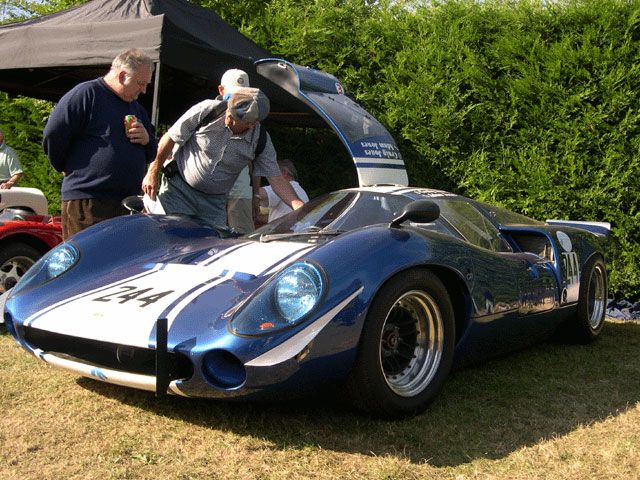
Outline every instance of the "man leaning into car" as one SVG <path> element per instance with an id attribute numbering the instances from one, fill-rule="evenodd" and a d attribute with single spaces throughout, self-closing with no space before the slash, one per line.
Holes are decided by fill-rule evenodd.
<path id="1" fill-rule="evenodd" d="M 143 191 L 153 200 L 157 196 L 164 211 L 169 214 L 179 214 L 193 217 L 212 227 L 225 227 L 227 223 L 226 201 L 228 193 L 243 168 L 252 163 L 254 175 L 266 177 L 276 193 L 293 209 L 300 208 L 303 204 L 289 183 L 282 175 L 276 161 L 276 153 L 268 133 L 264 150 L 256 155 L 259 132 L 254 127 L 269 114 L 269 100 L 258 88 L 240 88 L 227 100 L 205 100 L 190 108 L 159 140 L 157 156 L 150 166 L 142 184 Z M 158 190 L 158 175 L 162 166 L 173 153 L 173 159 L 164 167 L 161 185 Z"/>

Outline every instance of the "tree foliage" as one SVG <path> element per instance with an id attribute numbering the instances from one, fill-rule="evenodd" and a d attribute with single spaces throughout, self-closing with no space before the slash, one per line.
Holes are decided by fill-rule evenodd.
<path id="1" fill-rule="evenodd" d="M 333 73 L 343 82 L 348 93 L 385 124 L 396 139 L 403 154 L 412 184 L 446 189 L 496 203 L 537 218 L 558 218 L 614 222 L 610 256 L 612 288 L 620 295 L 636 295 L 640 286 L 640 159 L 640 89 L 640 0 L 571 0 L 547 2 L 536 0 L 430 0 L 250 0 L 243 2 L 200 0 L 199 4 L 211 9 L 254 41 L 278 56 Z M 325 132 L 300 131 L 295 134 L 273 131 L 279 152 L 299 161 L 303 185 L 315 194 L 356 180 L 336 141 Z M 35 108 L 11 117 L 6 109 L 19 111 L 25 99 L 11 100 L 1 96 L 0 121 L 15 139 L 27 126 L 35 143 L 42 119 L 30 117 L 46 111 Z M 38 149 L 22 148 L 40 162 L 45 161 Z M 49 2 L 48 9 L 77 2 Z"/>
<path id="2" fill-rule="evenodd" d="M 50 212 L 58 212 L 60 204 L 60 175 L 51 168 L 41 147 L 43 128 L 53 104 L 49 102 L 21 97 L 12 100 L 4 93 L 0 91 L 0 125 L 5 134 L 5 142 L 13 148 L 19 156 L 25 174 L 19 185 L 23 187 L 33 187 L 41 189 L 49 201 Z"/>
<path id="3" fill-rule="evenodd" d="M 22 21 L 37 16 L 45 15 L 69 8 L 78 4 L 86 2 L 83 0 L 49 0 L 45 2 L 41 0 L 3 0 L 0 6 L 0 11 L 2 14 L 2 19 L 0 23 L 12 23 L 18 21 Z"/>

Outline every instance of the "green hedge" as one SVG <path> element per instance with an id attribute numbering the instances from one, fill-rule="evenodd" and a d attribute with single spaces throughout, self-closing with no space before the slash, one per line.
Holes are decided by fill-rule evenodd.
<path id="1" fill-rule="evenodd" d="M 315 65 L 338 76 L 352 95 L 389 127 L 403 151 L 411 184 L 447 189 L 504 206 L 540 219 L 555 218 L 612 222 L 614 226 L 610 252 L 611 288 L 620 296 L 637 295 L 640 284 L 640 184 L 639 142 L 640 107 L 640 1 L 590 0 L 569 2 L 459 1 L 430 2 L 429 6 L 415 7 L 403 2 L 375 3 L 353 0 L 319 0 L 303 3 L 290 0 L 274 0 L 258 37 L 264 46 L 299 63 Z"/>
<path id="2" fill-rule="evenodd" d="M 344 84 L 348 92 L 389 127 L 404 155 L 411 184 L 447 189 L 504 206 L 540 219 L 553 218 L 606 221 L 614 223 L 610 254 L 611 288 L 619 296 L 636 296 L 640 286 L 640 160 L 640 88 L 640 0 L 514 1 L 448 1 L 414 2 L 398 0 L 253 0 L 231 3 L 226 0 L 200 0 L 248 36 L 278 56 L 334 73 Z M 279 152 L 297 161 L 305 188 L 313 194 L 351 184 L 356 180 L 336 139 L 323 132 L 300 131 L 296 134 L 273 131 Z M 55 207 L 58 179 L 47 166 L 38 144 L 47 104 L 30 105 L 29 100 L 10 100 L 0 95 L 0 123 L 8 132 L 8 142 L 29 160 L 26 182 L 39 181 Z"/>
<path id="3" fill-rule="evenodd" d="M 60 190 L 61 176 L 50 165 L 42 149 L 42 132 L 53 103 L 21 97 L 13 99 L 9 98 L 6 93 L 0 92 L 0 126 L 5 133 L 5 142 L 15 150 L 19 156 L 25 174 L 18 185 L 22 187 L 33 187 L 41 189 L 48 199 L 50 213 L 60 213 Z"/>

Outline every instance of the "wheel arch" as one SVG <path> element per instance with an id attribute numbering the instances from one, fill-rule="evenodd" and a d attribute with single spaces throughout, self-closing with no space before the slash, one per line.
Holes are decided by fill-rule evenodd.
<path id="1" fill-rule="evenodd" d="M 605 269 L 608 265 L 604 252 L 603 252 L 599 250 L 593 250 L 589 255 L 585 257 L 581 267 L 583 267 L 596 258 L 600 259 L 605 265 Z"/>
<path id="2" fill-rule="evenodd" d="M 22 243 L 30 246 L 37 249 L 42 255 L 52 248 L 44 241 L 32 235 L 21 233 L 18 233 L 3 237 L 0 241 L 0 249 L 10 244 L 18 243 Z"/>
<path id="3" fill-rule="evenodd" d="M 10 206 L 12 207 L 7 207 L 8 209 L 17 210 L 21 210 L 27 212 L 27 213 L 36 214 L 36 213 L 32 207 L 26 206 Z"/>
<path id="4" fill-rule="evenodd" d="M 471 307 L 471 297 L 467 286 L 458 273 L 451 269 L 443 266 L 430 265 L 423 268 L 431 271 L 441 280 L 448 292 L 454 312 L 454 316 L 456 333 L 455 344 L 457 345 L 463 336 L 469 324 Z"/>
<path id="5" fill-rule="evenodd" d="M 606 285 L 608 291 L 609 277 L 609 265 L 607 261 L 606 256 L 604 252 L 599 250 L 593 250 L 590 254 L 585 257 L 580 268 L 580 278 L 581 280 L 586 266 L 596 261 L 601 261 L 604 265 L 604 270 Z"/>
<path id="6" fill-rule="evenodd" d="M 463 336 L 469 324 L 471 305 L 469 291 L 464 281 L 459 274 L 449 267 L 438 265 L 423 265 L 421 266 L 414 266 L 396 272 L 388 278 L 379 286 L 378 291 L 380 290 L 393 279 L 398 276 L 405 275 L 411 271 L 429 271 L 438 277 L 445 287 L 450 298 L 453 309 L 456 335 L 455 340 L 456 345 Z"/>

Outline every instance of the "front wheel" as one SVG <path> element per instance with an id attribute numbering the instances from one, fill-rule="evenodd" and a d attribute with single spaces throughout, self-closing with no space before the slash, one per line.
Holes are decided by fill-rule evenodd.
<path id="1" fill-rule="evenodd" d="M 453 309 L 446 289 L 442 283 L 433 273 L 426 271 L 410 271 L 396 276 L 380 289 L 370 306 L 364 327 L 357 359 L 348 381 L 348 389 L 352 398 L 359 407 L 375 415 L 391 418 L 414 414 L 424 409 L 439 391 L 450 370 L 453 356 L 455 332 Z"/>

